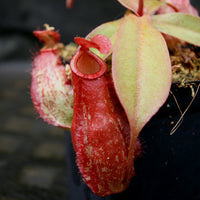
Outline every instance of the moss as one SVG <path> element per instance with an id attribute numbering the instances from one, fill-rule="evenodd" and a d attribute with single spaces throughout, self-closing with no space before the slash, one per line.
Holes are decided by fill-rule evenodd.
<path id="1" fill-rule="evenodd" d="M 179 83 L 182 85 L 187 82 L 200 80 L 200 48 L 192 45 L 188 45 L 186 46 L 182 45 L 178 45 L 171 51 L 170 52 L 171 61 L 172 65 L 173 81 L 174 82 Z"/>

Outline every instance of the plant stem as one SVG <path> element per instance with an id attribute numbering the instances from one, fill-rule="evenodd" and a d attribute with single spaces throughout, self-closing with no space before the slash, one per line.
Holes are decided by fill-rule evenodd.
<path id="1" fill-rule="evenodd" d="M 166 3 L 166 5 L 172 8 L 172 10 L 173 8 L 175 12 L 179 12 L 179 9 L 178 9 L 173 5 L 169 3 Z"/>
<path id="2" fill-rule="evenodd" d="M 138 5 L 139 3 L 138 7 L 138 11 L 137 12 L 139 16 L 142 16 L 143 14 L 144 1 L 143 0 L 139 0 Z"/>

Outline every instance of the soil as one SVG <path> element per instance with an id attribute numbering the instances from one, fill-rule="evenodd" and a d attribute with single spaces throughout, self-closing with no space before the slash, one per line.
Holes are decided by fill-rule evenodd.
<path id="1" fill-rule="evenodd" d="M 196 81 L 200 80 L 200 47 L 189 45 L 185 46 L 180 44 L 181 45 L 177 45 L 173 50 L 170 51 L 171 62 L 172 64 L 173 82 L 175 83 L 179 83 L 180 86 L 184 86 L 187 83 L 192 81 Z"/>

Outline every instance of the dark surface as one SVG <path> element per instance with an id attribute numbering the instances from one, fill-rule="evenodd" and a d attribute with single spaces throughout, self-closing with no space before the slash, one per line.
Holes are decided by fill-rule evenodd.
<path id="1" fill-rule="evenodd" d="M 0 200 L 67 200 L 68 198 L 67 176 L 66 169 L 66 157 L 65 136 L 64 131 L 55 127 L 49 126 L 40 119 L 34 110 L 31 101 L 29 88 L 30 86 L 30 77 L 29 73 L 31 68 L 30 62 L 9 61 L 0 64 L 0 146 Z"/>
<path id="2" fill-rule="evenodd" d="M 32 35 L 32 31 L 38 27 L 42 28 L 44 23 L 48 23 L 60 30 L 62 41 L 68 43 L 73 40 L 74 36 L 84 36 L 94 28 L 104 22 L 113 20 L 122 16 L 125 10 L 116 0 L 76 0 L 73 10 L 66 10 L 64 0 L 1 0 L 0 13 L 0 117 L 0 200 L 66 200 L 70 198 L 74 200 L 95 199 L 122 199 L 151 200 L 155 199 L 170 200 L 200 200 L 200 126 L 199 122 L 200 114 L 199 94 L 186 114 L 180 127 L 171 137 L 169 133 L 181 115 L 171 94 L 169 100 L 161 110 L 145 127 L 140 136 L 143 148 L 143 154 L 135 163 L 136 174 L 127 190 L 120 194 L 104 198 L 95 197 L 80 178 L 74 163 L 73 151 L 70 146 L 66 153 L 65 147 L 66 143 L 70 144 L 70 135 L 61 130 L 48 125 L 41 120 L 33 109 L 30 97 L 29 90 L 32 53 L 36 51 L 38 42 Z M 174 92 L 183 110 L 191 100 L 191 92 L 189 88 L 181 95 Z M 200 8 L 199 1 L 193 0 L 193 4 Z M 75 177 L 70 176 L 71 172 L 75 173 Z M 66 154 L 69 159 L 66 166 Z M 70 183 L 66 184 L 68 176 Z M 68 175 L 65 167 L 68 166 Z"/>

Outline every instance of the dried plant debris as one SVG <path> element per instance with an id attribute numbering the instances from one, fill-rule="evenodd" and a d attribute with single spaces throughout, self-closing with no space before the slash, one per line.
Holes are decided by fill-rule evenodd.
<path id="1" fill-rule="evenodd" d="M 66 63 L 68 62 L 69 63 L 71 59 L 76 52 L 78 48 L 78 44 L 77 46 L 76 44 L 71 42 L 72 43 L 70 43 L 66 45 L 62 44 L 64 43 L 59 43 L 58 45 L 59 51 L 61 58 L 65 64 Z"/>
<path id="2" fill-rule="evenodd" d="M 173 82 L 182 84 L 183 85 L 188 82 L 200 80 L 200 47 L 195 46 L 191 45 L 183 46 L 185 45 L 178 45 L 171 51 L 170 52 L 171 61 L 172 65 L 173 81 Z"/>

